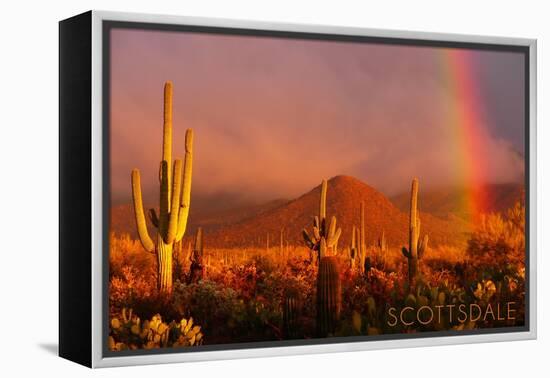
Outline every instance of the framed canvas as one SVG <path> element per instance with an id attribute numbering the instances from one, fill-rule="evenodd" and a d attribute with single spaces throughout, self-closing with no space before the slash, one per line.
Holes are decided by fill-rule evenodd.
<path id="1" fill-rule="evenodd" d="M 443 34 L 91 11 L 60 22 L 60 274 L 59 339 L 61 356 L 91 367 L 191 361 L 527 339 L 536 338 L 536 40 Z"/>

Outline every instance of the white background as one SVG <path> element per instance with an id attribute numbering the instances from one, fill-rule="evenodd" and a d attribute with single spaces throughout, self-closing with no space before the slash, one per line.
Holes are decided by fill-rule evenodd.
<path id="1" fill-rule="evenodd" d="M 0 279 L 0 375 L 4 377 L 23 376 L 119 376 L 123 374 L 138 376 L 240 376 L 270 377 L 295 376 L 424 376 L 464 377 L 469 376 L 541 376 L 550 372 L 550 355 L 548 301 L 549 275 L 544 254 L 549 235 L 546 219 L 548 204 L 544 196 L 547 186 L 550 136 L 546 127 L 550 97 L 549 51 L 545 45 L 550 42 L 550 12 L 546 1 L 467 0 L 453 1 L 436 0 L 368 1 L 227 0 L 165 1 L 157 0 L 105 1 L 6 1 L 2 3 L 0 76 L 1 109 L 0 116 L 1 214 Z M 538 341 L 532 341 L 333 354 L 110 369 L 92 371 L 57 357 L 57 322 L 58 170 L 57 166 L 58 134 L 58 21 L 90 9 L 113 10 L 304 23 L 330 24 L 344 26 L 526 37 L 538 39 L 539 220 Z"/>

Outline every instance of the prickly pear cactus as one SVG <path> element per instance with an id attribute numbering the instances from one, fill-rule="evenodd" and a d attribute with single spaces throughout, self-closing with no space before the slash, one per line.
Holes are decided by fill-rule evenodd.
<path id="1" fill-rule="evenodd" d="M 339 273 L 338 260 L 333 256 L 326 256 L 320 259 L 317 281 L 317 333 L 319 337 L 325 337 L 334 334 L 340 318 L 341 306 L 341 283 Z"/>
<path id="2" fill-rule="evenodd" d="M 201 332 L 201 327 L 198 325 L 194 325 L 193 318 L 187 319 L 183 318 L 179 323 L 172 323 L 171 329 L 174 335 L 175 341 L 173 344 L 174 347 L 182 347 L 187 346 L 202 345 L 203 335 Z"/>
<path id="3" fill-rule="evenodd" d="M 173 346 L 174 347 L 192 346 L 202 344 L 203 336 L 200 325 L 193 324 L 193 318 L 188 319 L 183 318 L 179 323 L 173 322 L 167 324 L 163 322 L 159 314 L 155 315 L 149 320 L 142 321 L 130 310 L 123 309 L 119 317 L 115 317 L 111 319 L 110 335 L 108 341 L 109 349 L 114 351 L 142 349 L 153 349 Z"/>

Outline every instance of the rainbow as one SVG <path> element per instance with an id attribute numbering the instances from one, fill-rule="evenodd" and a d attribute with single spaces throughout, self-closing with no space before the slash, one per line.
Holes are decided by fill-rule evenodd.
<path id="1" fill-rule="evenodd" d="M 439 51 L 442 68 L 442 74 L 450 94 L 452 105 L 448 107 L 448 113 L 445 118 L 449 128 L 449 137 L 453 140 L 451 144 L 456 161 L 456 174 L 466 189 L 466 196 L 461 200 L 464 211 L 474 217 L 486 211 L 489 197 L 487 187 L 483 185 L 486 179 L 488 170 L 483 141 L 487 140 L 487 131 L 484 125 L 486 125 L 480 92 L 475 79 L 473 60 L 473 54 L 467 50 L 453 48 L 453 49 L 444 48 Z"/>

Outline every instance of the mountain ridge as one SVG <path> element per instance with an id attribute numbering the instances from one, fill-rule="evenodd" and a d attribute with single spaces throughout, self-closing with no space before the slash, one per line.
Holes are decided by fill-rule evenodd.
<path id="1" fill-rule="evenodd" d="M 465 219 L 469 219 L 472 215 L 462 207 L 467 200 L 471 189 L 467 188 L 448 188 L 442 188 L 430 189 L 423 191 L 419 205 L 422 210 L 433 215 L 441 218 L 445 218 L 455 216 Z M 481 211 L 486 212 L 502 212 L 513 206 L 516 201 L 521 201 L 524 197 L 524 185 L 519 183 L 503 183 L 499 184 L 490 184 L 484 185 L 481 189 L 491 194 Z M 401 210 L 404 211 L 409 207 L 409 194 L 405 192 L 388 198 Z"/>
<path id="2" fill-rule="evenodd" d="M 248 207 L 248 211 L 240 208 L 205 217 L 194 212 L 192 207 L 186 241 L 191 240 L 195 229 L 199 226 L 204 228 L 205 245 L 216 248 L 233 248 L 246 247 L 265 248 L 269 234 L 270 245 L 274 246 L 279 244 L 280 233 L 283 229 L 284 242 L 293 245 L 303 245 L 301 234 L 302 228 L 311 229 L 313 217 L 319 213 L 320 184 L 295 199 L 270 201 L 262 205 Z M 342 236 L 339 244 L 341 248 L 350 244 L 352 226 L 360 226 L 360 210 L 361 202 L 365 203 L 365 222 L 367 245 L 373 245 L 383 232 L 389 245 L 398 247 L 408 242 L 408 211 L 402 211 L 383 194 L 367 184 L 353 177 L 340 175 L 328 180 L 327 201 L 327 217 L 337 216 L 337 227 L 342 227 Z M 447 219 L 441 219 L 420 209 L 423 233 L 428 232 L 432 244 L 455 244 L 464 242 L 466 233 L 470 230 L 469 224 L 462 219 L 454 217 Z M 117 233 L 126 232 L 135 238 L 136 236 L 131 204 L 112 209 L 112 229 Z M 420 204 L 423 197 L 422 190 L 419 195 Z"/>

